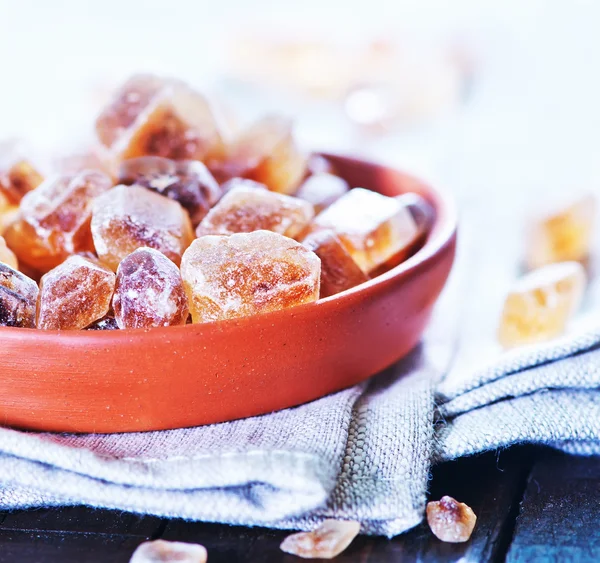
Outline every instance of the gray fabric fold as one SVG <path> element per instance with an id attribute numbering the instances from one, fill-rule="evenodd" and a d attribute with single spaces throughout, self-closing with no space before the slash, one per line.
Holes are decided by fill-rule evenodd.
<path id="1" fill-rule="evenodd" d="M 492 449 L 502 448 L 519 443 L 535 443 L 549 445 L 568 442 L 573 443 L 581 442 L 590 443 L 600 439 L 600 392 L 596 391 L 568 389 L 570 390 L 547 390 L 491 404 L 484 408 L 475 409 L 460 415 L 450 421 L 439 423 L 436 433 L 433 460 L 437 462 L 446 461 Z"/>
<path id="2" fill-rule="evenodd" d="M 454 416 L 502 400 L 529 394 L 547 389 L 596 389 L 600 387 L 600 349 L 595 341 L 590 346 L 591 336 L 584 344 L 571 342 L 573 354 L 567 361 L 559 361 L 544 355 L 545 361 L 532 367 L 530 361 L 523 361 L 523 368 L 519 371 L 512 369 L 506 371 L 504 376 L 489 377 L 489 372 L 484 375 L 489 382 L 485 384 L 475 384 L 469 389 L 464 389 L 462 393 L 455 394 L 453 398 L 449 399 L 440 393 L 438 400 L 443 403 L 438 407 L 438 414 L 442 417 Z"/>

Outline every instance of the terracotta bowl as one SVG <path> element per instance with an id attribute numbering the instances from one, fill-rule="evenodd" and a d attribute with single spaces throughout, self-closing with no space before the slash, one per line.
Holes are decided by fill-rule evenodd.
<path id="1" fill-rule="evenodd" d="M 353 186 L 366 187 L 390 196 L 414 190 L 432 203 L 436 212 L 435 226 L 423 247 L 403 264 L 358 287 L 314 303 L 282 311 L 237 320 L 145 330 L 109 331 L 46 331 L 0 327 L 0 423 L 34 430 L 105 433 L 165 429 L 201 425 L 256 415 L 304 403 L 362 381 L 402 358 L 417 344 L 451 268 L 455 251 L 456 219 L 452 203 L 422 182 L 392 169 L 351 158 L 329 156 L 340 174 Z"/>

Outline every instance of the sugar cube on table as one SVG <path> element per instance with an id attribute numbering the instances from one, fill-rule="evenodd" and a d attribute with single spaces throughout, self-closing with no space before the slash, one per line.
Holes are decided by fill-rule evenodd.
<path id="1" fill-rule="evenodd" d="M 314 216 L 313 206 L 309 203 L 292 197 L 262 189 L 244 185 L 238 185 L 227 192 L 216 206 L 212 208 L 200 224 L 197 230 L 197 236 L 209 234 L 228 234 L 248 232 L 259 230 L 269 230 L 293 238 L 306 228 Z"/>
<path id="2" fill-rule="evenodd" d="M 115 272 L 121 260 L 138 248 L 149 247 L 160 251 L 178 265 L 183 253 L 193 239 L 193 232 L 189 216 L 179 203 L 140 186 L 129 186 L 119 185 L 108 191 L 94 201 L 91 228 L 96 251 L 101 261 Z"/>
<path id="3" fill-rule="evenodd" d="M 544 216 L 532 219 L 528 227 L 528 237 L 526 251 L 527 265 L 531 270 L 550 263 L 566 261 L 584 261 L 589 254 L 595 221 L 597 203 L 593 195 L 587 194 L 571 202 L 567 205 Z"/>
<path id="4" fill-rule="evenodd" d="M 427 521 L 433 534 L 442 541 L 450 543 L 462 543 L 469 540 L 475 526 L 477 518 L 474 512 L 467 504 L 459 502 L 450 496 L 444 496 L 438 501 L 433 501 L 428 503 L 426 509 Z"/>
<path id="5" fill-rule="evenodd" d="M 292 534 L 285 538 L 280 547 L 282 551 L 307 559 L 332 559 L 344 551 L 360 532 L 360 522 L 352 521 L 326 519 L 317 528 L 311 531 Z"/>
<path id="6" fill-rule="evenodd" d="M 503 347 L 508 348 L 549 340 L 562 334 L 568 322 L 580 305 L 586 285 L 586 276 L 584 268 L 577 262 L 563 262 L 545 266 L 527 274 L 517 282 L 506 297 L 498 330 L 498 340 Z"/>
<path id="7" fill-rule="evenodd" d="M 182 260 L 181 271 L 190 306 L 193 322 L 198 323 L 229 319 L 274 311 L 315 301 L 319 298 L 320 274 L 320 259 L 309 249 L 289 238 L 269 231 L 255 231 L 228 236 L 220 235 L 208 235 L 196 239 L 186 251 Z"/>
<path id="8" fill-rule="evenodd" d="M 201 544 L 195 544 L 162 540 L 155 540 L 141 543 L 130 558 L 130 563 L 206 563 L 207 559 L 207 551 Z"/>

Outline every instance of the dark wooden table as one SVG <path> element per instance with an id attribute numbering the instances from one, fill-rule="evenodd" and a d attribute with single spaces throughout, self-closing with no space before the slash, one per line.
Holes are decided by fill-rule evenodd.
<path id="1" fill-rule="evenodd" d="M 393 540 L 365 537 L 358 537 L 346 552 L 335 560 L 341 563 L 375 563 L 423 561 L 447 562 L 490 561 L 526 562 L 539 561 L 600 561 L 600 459 L 571 457 L 547 450 L 531 448 L 517 448 L 499 453 L 488 454 L 445 464 L 435 469 L 431 486 L 431 497 L 437 499 L 446 493 L 469 504 L 478 515 L 478 522 L 470 542 L 463 544 L 445 544 L 437 540 L 424 524 Z M 169 520 L 120 512 L 74 507 L 62 509 L 45 509 L 0 513 L 0 561 L 15 563 L 93 563 L 97 562 L 126 563 L 137 545 L 145 540 L 158 538 L 202 543 L 208 550 L 210 563 L 271 563 L 302 561 L 279 551 L 279 545 L 286 532 Z"/>

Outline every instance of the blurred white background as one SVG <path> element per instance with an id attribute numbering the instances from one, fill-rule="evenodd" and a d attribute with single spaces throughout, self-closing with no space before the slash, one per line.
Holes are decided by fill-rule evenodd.
<path id="1" fill-rule="evenodd" d="M 473 96 L 458 112 L 421 128 L 384 138 L 356 140 L 341 124 L 325 122 L 301 115 L 310 126 L 300 127 L 304 144 L 363 153 L 427 173 L 441 174 L 454 184 L 485 183 L 490 191 L 502 191 L 502 182 L 510 181 L 524 184 L 550 182 L 586 182 L 596 171 L 600 126 L 600 80 L 598 73 L 600 2 L 593 0 L 374 0 L 305 0 L 301 3 L 276 0 L 222 0 L 218 2 L 171 0 L 126 1 L 38 0 L 0 0 L 0 58 L 2 62 L 0 134 L 34 136 L 51 142 L 71 136 L 73 128 L 87 126 L 92 119 L 94 95 L 135 71 L 148 70 L 184 77 L 200 87 L 212 88 L 222 75 L 226 42 L 249 32 L 267 35 L 325 38 L 332 41 L 356 42 L 369 35 L 401 36 L 408 33 L 434 41 L 452 36 L 467 39 L 481 61 Z"/>

